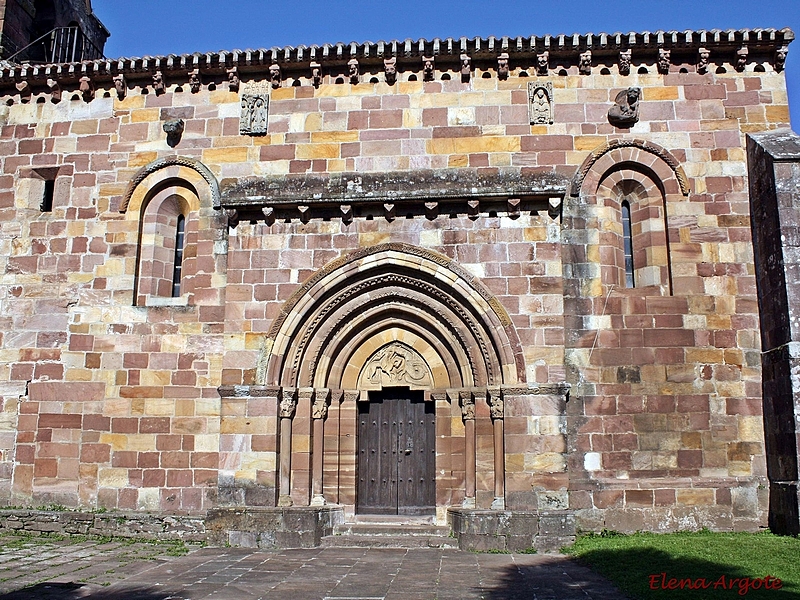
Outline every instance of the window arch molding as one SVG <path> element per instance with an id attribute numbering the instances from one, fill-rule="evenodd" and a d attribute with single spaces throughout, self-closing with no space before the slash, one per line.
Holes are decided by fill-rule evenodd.
<path id="1" fill-rule="evenodd" d="M 189 165 L 161 159 L 154 162 L 139 171 L 130 184 L 120 208 L 125 215 L 125 220 L 135 224 L 137 232 L 137 246 L 133 298 L 136 306 L 192 305 L 197 271 L 198 242 L 201 217 L 213 214 L 218 204 L 218 187 L 209 183 L 208 176 L 217 184 L 212 174 L 200 172 L 206 167 L 191 159 Z M 179 236 L 179 223 L 183 219 L 183 236 Z M 182 252 L 176 252 L 176 244 L 183 242 Z M 177 285 L 173 286 L 176 275 L 180 277 Z M 180 265 L 175 264 L 176 257 L 182 261 Z"/>

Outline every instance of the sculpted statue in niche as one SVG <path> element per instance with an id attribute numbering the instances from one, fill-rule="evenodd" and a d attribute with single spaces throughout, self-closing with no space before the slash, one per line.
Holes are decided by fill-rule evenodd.
<path id="1" fill-rule="evenodd" d="M 707 73 L 709 65 L 710 59 L 710 50 L 704 47 L 698 48 L 698 57 L 697 72 L 701 74 Z"/>
<path id="2" fill-rule="evenodd" d="M 629 75 L 630 71 L 632 55 L 632 50 L 630 49 L 620 51 L 619 56 L 619 64 L 618 62 L 619 73 L 622 75 Z"/>
<path id="3" fill-rule="evenodd" d="M 743 46 L 737 50 L 736 63 L 735 67 L 737 72 L 743 72 L 746 66 L 748 58 L 749 50 L 746 46 Z"/>
<path id="4" fill-rule="evenodd" d="M 114 76 L 113 81 L 117 96 L 119 100 L 123 100 L 126 96 L 127 88 L 125 79 L 123 73 L 118 75 Z"/>
<path id="5" fill-rule="evenodd" d="M 188 73 L 189 79 L 189 84 L 191 93 L 198 93 L 201 87 L 201 83 L 199 69 L 194 69 Z"/>
<path id="6" fill-rule="evenodd" d="M 249 86 L 245 86 L 242 92 L 241 99 L 240 134 L 253 135 L 266 135 L 268 120 L 269 92 L 265 85 L 254 84 Z"/>
<path id="7" fill-rule="evenodd" d="M 384 62 L 385 80 L 388 85 L 394 85 L 396 81 L 397 72 L 396 67 L 396 57 L 391 57 L 393 58 L 385 59 Z"/>
<path id="8" fill-rule="evenodd" d="M 785 67 L 785 64 L 788 53 L 788 45 L 783 45 L 776 50 L 775 59 L 775 71 L 779 72 L 783 71 Z"/>
<path id="9" fill-rule="evenodd" d="M 166 93 L 166 88 L 163 80 L 163 76 L 160 70 L 155 72 L 152 76 L 152 83 L 154 91 L 157 96 Z"/>
<path id="10" fill-rule="evenodd" d="M 638 122 L 639 114 L 639 101 L 641 93 L 641 89 L 637 87 L 631 87 L 618 93 L 615 99 L 615 104 L 608 110 L 608 117 L 609 123 L 617 127 L 628 128 Z"/>
<path id="11" fill-rule="evenodd" d="M 423 63 L 423 81 L 434 81 L 434 56 L 428 57 L 424 56 L 422 57 Z"/>
<path id="12" fill-rule="evenodd" d="M 240 85 L 240 80 L 237 66 L 227 70 L 227 74 L 228 80 L 229 91 L 234 92 L 238 92 Z"/>
<path id="13" fill-rule="evenodd" d="M 461 79 L 463 83 L 469 82 L 471 75 L 471 57 L 466 54 L 461 54 L 460 57 L 461 66 L 460 71 L 461 75 Z"/>
<path id="14" fill-rule="evenodd" d="M 281 85 L 281 67 L 277 64 L 272 64 L 269 68 L 269 73 L 271 84 L 273 89 L 278 89 Z"/>
<path id="15" fill-rule="evenodd" d="M 549 51 L 543 51 L 537 55 L 536 59 L 537 63 L 537 75 L 542 76 L 548 76 L 549 56 Z"/>
<path id="16" fill-rule="evenodd" d="M 353 58 L 348 63 L 348 76 L 351 84 L 355 85 L 359 83 L 359 63 L 357 59 Z"/>
<path id="17" fill-rule="evenodd" d="M 508 53 L 503 53 L 498 56 L 498 65 L 497 70 L 499 80 L 507 80 L 509 73 L 509 57 Z"/>
<path id="18" fill-rule="evenodd" d="M 321 68 L 321 64 L 314 62 L 310 63 L 312 84 L 317 89 L 321 84 L 322 79 Z"/>
<path id="19" fill-rule="evenodd" d="M 433 381 L 430 369 L 424 360 L 415 350 L 400 342 L 395 341 L 378 350 L 365 364 L 359 377 L 359 388 L 363 385 L 373 389 L 384 386 L 408 385 L 415 389 L 432 387 Z"/>
<path id="20" fill-rule="evenodd" d="M 554 120 L 554 108 L 552 86 L 552 82 L 547 82 L 543 83 L 531 82 L 528 83 L 529 109 L 530 125 L 543 124 L 553 124 Z"/>
<path id="21" fill-rule="evenodd" d="M 658 52 L 657 67 L 659 74 L 666 74 L 669 72 L 671 57 L 671 50 L 659 48 Z"/>
<path id="22" fill-rule="evenodd" d="M 580 54 L 579 59 L 579 73 L 583 75 L 591 75 L 592 55 L 591 50 L 588 50 Z"/>

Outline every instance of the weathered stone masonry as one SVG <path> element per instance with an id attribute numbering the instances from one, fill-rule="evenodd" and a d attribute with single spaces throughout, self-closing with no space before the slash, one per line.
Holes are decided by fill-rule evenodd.
<path id="1" fill-rule="evenodd" d="M 561 540 L 580 529 L 754 529 L 766 524 L 769 494 L 762 417 L 761 344 L 744 135 L 789 126 L 783 68 L 790 30 L 742 30 L 349 44 L 0 69 L 2 136 L 0 140 L 0 319 L 0 500 L 13 506 L 46 504 L 201 515 L 212 509 L 339 504 L 347 518 L 358 512 L 359 418 L 384 387 L 418 390 L 435 416 L 434 517 L 444 523 L 449 507 L 466 536 L 480 511 L 509 511 L 527 528 L 532 515 L 547 517 Z M 63 94 L 58 102 L 46 80 L 57 80 Z M 18 81 L 28 81 L 31 95 L 19 95 Z"/>

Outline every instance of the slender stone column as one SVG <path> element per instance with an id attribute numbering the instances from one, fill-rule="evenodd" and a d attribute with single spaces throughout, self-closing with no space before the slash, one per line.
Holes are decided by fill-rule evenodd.
<path id="1" fill-rule="evenodd" d="M 476 442 L 475 419 L 475 398 L 471 392 L 467 390 L 461 390 L 459 393 L 459 398 L 465 429 L 465 497 L 463 503 L 463 508 L 476 508 Z"/>
<path id="2" fill-rule="evenodd" d="M 314 394 L 312 406 L 312 412 L 313 428 L 312 432 L 313 438 L 312 463 L 312 495 L 310 504 L 313 506 L 320 506 L 326 504 L 323 492 L 324 422 L 327 416 L 331 392 L 329 389 L 317 389 Z"/>
<path id="3" fill-rule="evenodd" d="M 282 388 L 279 408 L 280 428 L 280 465 L 278 506 L 292 506 L 291 491 L 291 453 L 292 421 L 297 405 L 297 390 L 293 388 Z"/>
<path id="4" fill-rule="evenodd" d="M 494 474 L 495 478 L 494 493 L 494 499 L 491 506 L 493 510 L 505 510 L 505 480 L 504 457 L 504 404 L 500 388 L 491 386 L 488 390 L 488 401 L 490 409 L 490 413 L 493 423 L 494 459 Z"/>

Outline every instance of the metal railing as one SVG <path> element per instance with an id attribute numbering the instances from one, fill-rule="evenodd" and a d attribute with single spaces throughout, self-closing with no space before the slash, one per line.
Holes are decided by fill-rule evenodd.
<path id="1" fill-rule="evenodd" d="M 41 36 L 8 58 L 8 62 L 23 63 L 56 63 L 79 62 L 85 60 L 92 60 L 105 58 L 102 52 L 78 27 L 59 27 Z"/>

